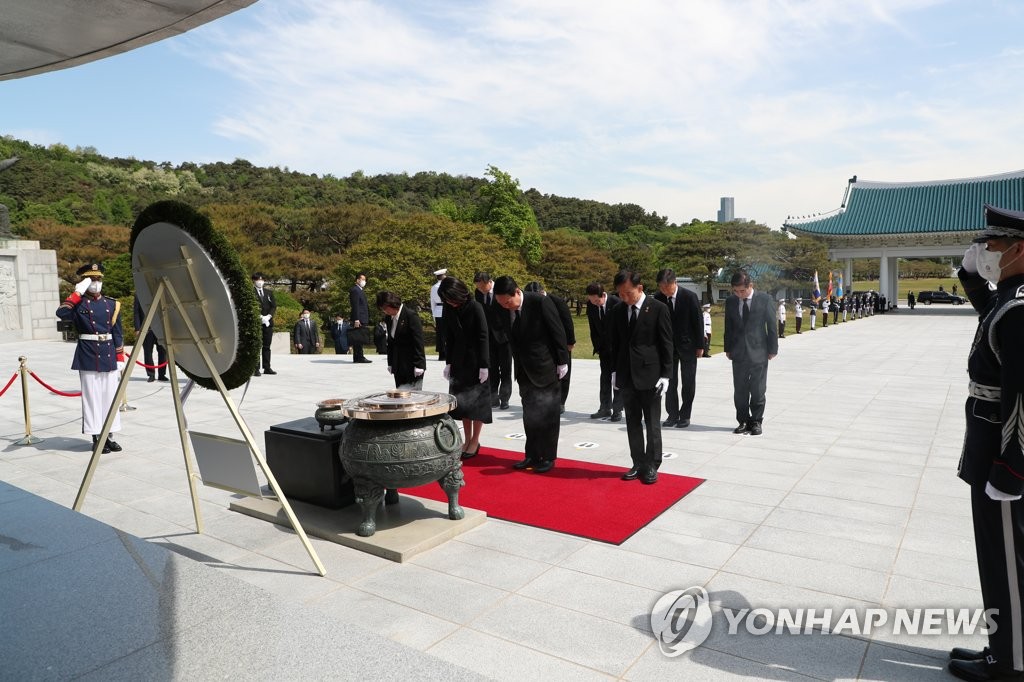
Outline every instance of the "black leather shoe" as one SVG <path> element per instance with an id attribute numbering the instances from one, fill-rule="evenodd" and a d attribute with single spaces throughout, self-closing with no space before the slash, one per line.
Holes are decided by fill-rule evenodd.
<path id="1" fill-rule="evenodd" d="M 741 434 L 748 433 L 750 429 L 749 424 L 743 423 L 736 427 L 733 431 L 734 434 Z"/>
<path id="2" fill-rule="evenodd" d="M 590 419 L 599 419 L 606 418 L 611 416 L 611 410 L 600 410 L 590 415 Z"/>
<path id="3" fill-rule="evenodd" d="M 263 370 L 263 373 L 267 375 L 275 375 L 278 373 L 277 372 L 273 370 L 268 368 Z"/>
<path id="4" fill-rule="evenodd" d="M 621 421 L 622 417 L 621 411 L 615 411 L 617 412 L 613 412 L 612 416 L 610 417 L 610 421 L 613 422 L 617 422 Z"/>
<path id="5" fill-rule="evenodd" d="M 688 428 L 690 425 L 690 420 L 688 419 L 681 419 L 675 424 L 676 428 Z"/>
<path id="6" fill-rule="evenodd" d="M 155 382 L 156 380 L 155 376 L 149 376 L 147 380 L 147 382 Z"/>
<path id="7" fill-rule="evenodd" d="M 399 495 L 397 489 L 386 489 L 384 499 L 384 504 L 389 506 L 392 505 L 399 504 Z"/>
<path id="8" fill-rule="evenodd" d="M 257 369 L 254 373 L 253 376 L 255 377 L 259 377 L 261 376 L 261 372 Z"/>
<path id="9" fill-rule="evenodd" d="M 663 427 L 673 427 L 677 424 L 677 420 L 672 418 L 667 418 L 662 424 Z"/>
<path id="10" fill-rule="evenodd" d="M 639 476 L 639 470 L 635 467 L 631 468 L 631 469 L 621 476 L 621 479 L 625 481 L 629 481 L 637 479 Z"/>
<path id="11" fill-rule="evenodd" d="M 105 451 L 121 452 L 123 448 L 117 443 L 111 439 L 107 437 Z"/>
<path id="12" fill-rule="evenodd" d="M 650 469 L 643 474 L 640 479 L 643 484 L 651 485 L 656 483 L 658 479 L 658 474 L 656 470 Z"/>
<path id="13" fill-rule="evenodd" d="M 955 659 L 950 661 L 947 667 L 950 673 L 959 678 L 973 682 L 984 682 L 1004 680 L 1024 680 L 1024 673 L 1003 668 L 997 664 L 991 664 L 985 659 L 971 661 Z"/>
<path id="14" fill-rule="evenodd" d="M 750 425 L 749 430 L 750 435 L 755 436 L 762 435 L 763 432 L 761 424 L 757 422 L 755 422 Z"/>
<path id="15" fill-rule="evenodd" d="M 554 468 L 555 464 L 555 460 L 547 460 L 534 465 L 533 468 L 534 473 L 540 474 L 548 472 Z"/>
<path id="16" fill-rule="evenodd" d="M 109 454 L 111 451 L 109 447 L 109 440 L 103 444 L 105 445 L 102 450 L 102 454 Z M 94 435 L 92 437 L 93 450 L 95 450 L 96 445 L 98 441 L 98 436 Z"/>
<path id="17" fill-rule="evenodd" d="M 463 451 L 461 455 L 461 460 L 466 460 L 476 456 L 479 452 L 480 447 L 479 443 L 474 450 L 470 451 Z"/>
<path id="18" fill-rule="evenodd" d="M 978 650 L 969 649 L 961 647 L 955 647 L 950 651 L 949 658 L 952 659 L 966 660 L 970 661 L 983 659 L 987 656 L 988 649 Z"/>
<path id="19" fill-rule="evenodd" d="M 166 376 L 160 376 L 159 379 L 159 381 L 164 382 L 169 382 L 169 378 Z"/>
<path id="20" fill-rule="evenodd" d="M 500 401 L 496 399 L 492 401 L 491 406 L 493 408 L 498 408 L 500 405 Z"/>
<path id="21" fill-rule="evenodd" d="M 527 458 L 513 464 L 513 468 L 518 470 L 522 470 L 534 467 L 533 461 Z"/>
<path id="22" fill-rule="evenodd" d="M 559 414 L 564 414 L 565 412 L 565 406 L 561 404 Z"/>
<path id="23" fill-rule="evenodd" d="M 508 401 L 502 401 L 500 404 L 500 409 L 503 410 L 509 409 L 509 405 Z"/>
<path id="24" fill-rule="evenodd" d="M 361 364 L 366 363 L 370 363 L 373 361 L 369 359 L 364 357 L 352 361 L 355 363 L 359 363 Z"/>

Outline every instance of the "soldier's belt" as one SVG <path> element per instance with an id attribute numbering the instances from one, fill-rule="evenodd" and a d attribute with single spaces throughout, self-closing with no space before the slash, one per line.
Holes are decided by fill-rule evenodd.
<path id="1" fill-rule="evenodd" d="M 968 390 L 970 396 L 982 400 L 993 402 L 1000 402 L 1001 390 L 999 386 L 988 386 L 970 380 Z"/>
<path id="2" fill-rule="evenodd" d="M 112 334 L 79 334 L 78 338 L 82 340 L 103 341 L 109 341 L 113 339 Z"/>

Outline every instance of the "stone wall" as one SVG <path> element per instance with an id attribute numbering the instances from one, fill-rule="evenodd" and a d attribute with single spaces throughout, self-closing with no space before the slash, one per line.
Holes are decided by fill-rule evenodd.
<path id="1" fill-rule="evenodd" d="M 0 342 L 53 339 L 59 339 L 60 335 L 56 328 L 55 312 L 59 304 L 58 277 L 55 250 L 41 250 L 38 241 L 0 239 Z"/>

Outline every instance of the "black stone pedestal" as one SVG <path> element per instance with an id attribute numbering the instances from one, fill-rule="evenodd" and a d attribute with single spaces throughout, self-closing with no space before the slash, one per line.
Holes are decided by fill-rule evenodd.
<path id="1" fill-rule="evenodd" d="M 339 447 L 345 431 L 344 425 L 332 430 L 321 431 L 315 418 L 311 417 L 271 426 L 265 433 L 265 442 L 267 463 L 285 496 L 320 506 L 336 509 L 352 504 L 355 500 L 352 481 L 345 472 L 338 455 Z"/>

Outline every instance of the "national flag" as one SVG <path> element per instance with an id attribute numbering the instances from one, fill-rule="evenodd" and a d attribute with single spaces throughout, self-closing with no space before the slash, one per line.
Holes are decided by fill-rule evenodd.
<path id="1" fill-rule="evenodd" d="M 815 303 L 819 302 L 821 298 L 821 293 L 819 281 L 818 277 L 818 273 L 816 270 L 814 274 L 813 283 L 812 298 Z"/>
<path id="2" fill-rule="evenodd" d="M 833 285 L 833 274 L 831 270 L 829 273 L 828 290 L 827 288 L 826 300 L 831 301 L 834 292 Z"/>
<path id="3" fill-rule="evenodd" d="M 844 296 L 843 277 L 842 273 L 839 273 L 837 277 L 837 284 L 836 295 L 840 297 Z"/>

